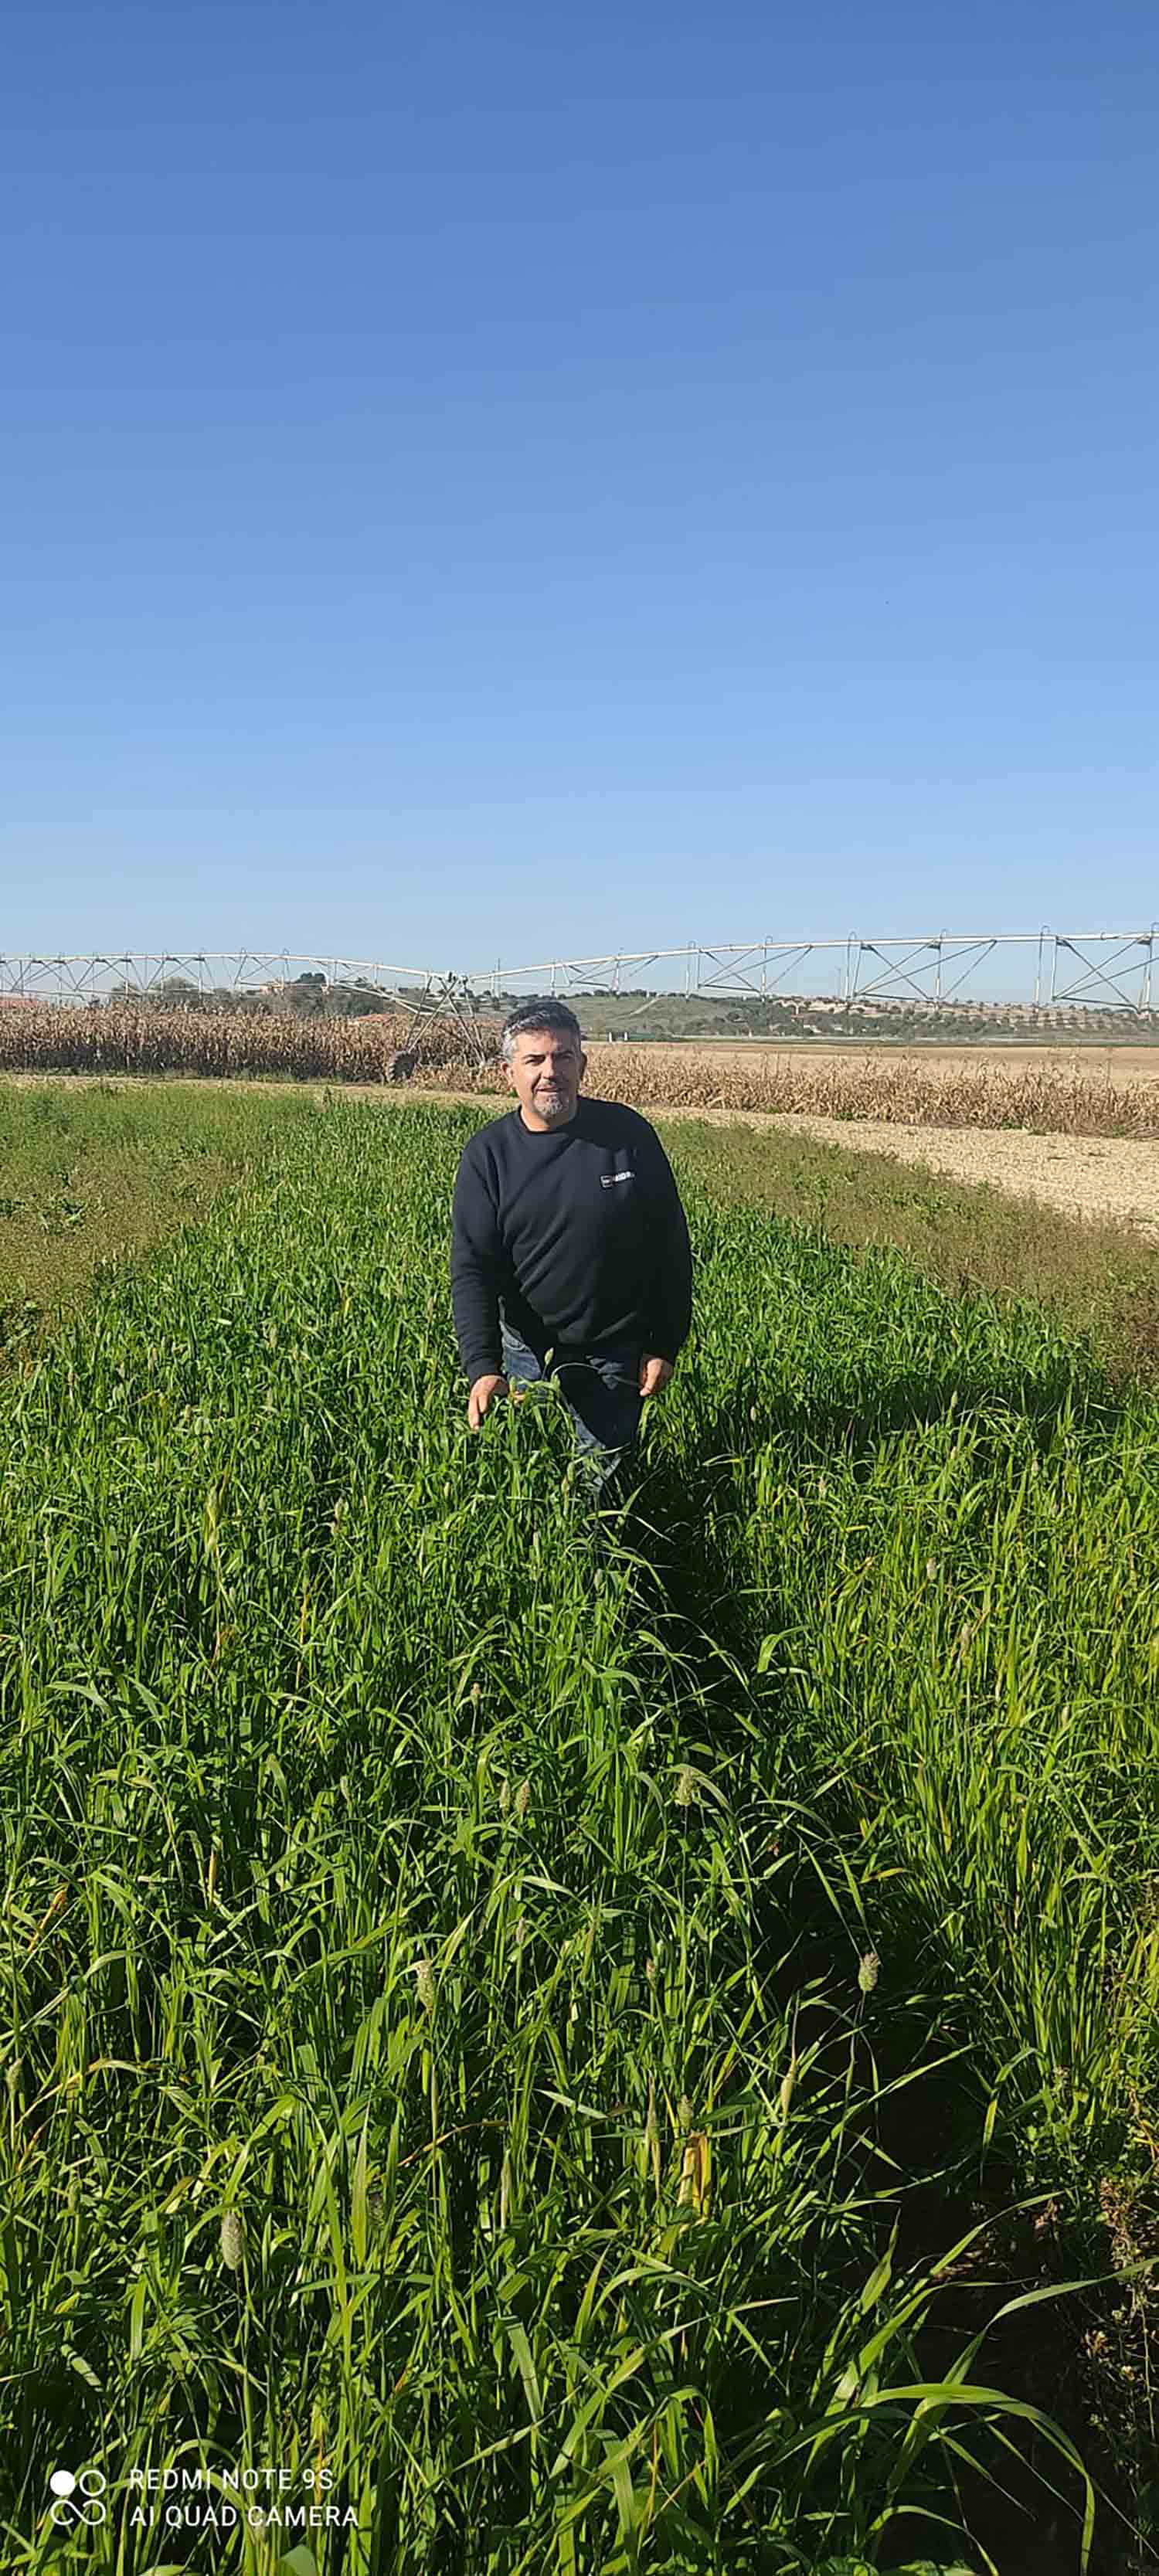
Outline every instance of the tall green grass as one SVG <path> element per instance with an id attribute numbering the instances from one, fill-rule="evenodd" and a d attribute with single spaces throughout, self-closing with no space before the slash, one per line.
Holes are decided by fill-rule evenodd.
<path id="1" fill-rule="evenodd" d="M 696 1339 L 647 1427 L 637 1501 L 602 1554 L 572 1504 L 565 1426 L 552 1399 L 503 1410 L 472 1440 L 449 1330 L 446 1227 L 456 1153 L 477 1117 L 340 1105 L 287 1141 L 267 1184 L 114 1281 L 2 1393 L 2 1952 L 5 2549 L 14 2568 L 461 2571 L 461 2576 L 998 2564 L 960 2536 L 962 2478 L 1004 2475 L 1011 2439 L 1031 2439 L 1069 2503 L 1065 2548 L 1077 2568 L 1089 2495 L 1067 2439 L 995 2386 L 967 2324 L 931 2372 L 929 2334 L 968 2255 L 956 2202 L 936 2240 L 913 2220 L 929 2165 L 897 2153 L 907 2120 L 953 2083 L 959 2159 L 1003 2147 L 1016 2188 L 1064 2193 L 1077 2239 L 1101 2177 L 1131 2163 L 1152 2078 L 1153 1653 L 1147 1499 L 1156 1456 L 1153 1407 L 1112 1408 L 1030 1310 L 955 1309 L 889 1260 L 858 1266 L 814 1236 L 690 1196 L 699 1269 Z M 47 2480 L 59 2463 L 109 2479 L 106 2522 L 56 2529 Z M 230 2483 L 240 2470 L 289 2482 L 248 2502 L 333 2518 L 258 2526 Z"/>
<path id="2" fill-rule="evenodd" d="M 78 1306 L 95 1272 L 139 1256 L 176 1227 L 200 1220 L 225 1187 L 238 1187 L 267 1167 L 293 1126 L 318 1114 L 311 1095 L 272 1096 L 258 1088 L 226 1090 L 209 1086 L 87 1082 L 77 1087 L 53 1080 L 0 1084 L 0 1364 L 10 1364 L 67 1310 Z"/>
<path id="3" fill-rule="evenodd" d="M 839 1254 L 820 1234 L 737 1212 L 715 1222 L 709 1297 L 701 1302 L 697 1363 L 668 1422 L 668 1487 L 689 1486 L 707 1459 L 715 1583 L 744 1604 L 737 1633 L 757 1645 L 771 1722 L 790 1729 L 811 1774 L 839 1762 L 841 1781 L 830 1799 L 853 1818 L 867 1863 L 901 1891 L 907 1923 L 921 1915 L 932 1956 L 968 2003 L 980 2050 L 1043 2175 L 1058 2179 L 1123 2144 L 1133 2099 L 1152 2085 L 1159 1972 L 1159 1547 L 1159 1406 L 1139 1390 L 1113 1400 L 1095 1366 L 1075 1353 L 1034 1306 L 947 1301 L 896 1256 Z"/>

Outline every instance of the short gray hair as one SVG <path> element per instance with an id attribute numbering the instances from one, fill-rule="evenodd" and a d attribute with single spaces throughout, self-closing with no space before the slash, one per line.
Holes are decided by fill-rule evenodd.
<path id="1" fill-rule="evenodd" d="M 553 998 L 538 1001 L 532 1000 L 518 1005 L 508 1016 L 503 1025 L 500 1042 L 502 1059 L 507 1065 L 513 1061 L 516 1041 L 520 1035 L 539 1031 L 556 1031 L 572 1035 L 582 1050 L 582 1032 L 579 1021 L 567 1005 Z"/>

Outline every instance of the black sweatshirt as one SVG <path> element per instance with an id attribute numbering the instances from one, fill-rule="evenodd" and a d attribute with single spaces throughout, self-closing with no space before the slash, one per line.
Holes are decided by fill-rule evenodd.
<path id="1" fill-rule="evenodd" d="M 561 1128 L 536 1133 L 524 1124 L 519 1107 L 473 1134 L 462 1152 L 454 1195 L 451 1276 L 455 1330 L 468 1381 L 501 1371 L 499 1299 L 509 1324 L 543 1360 L 547 1348 L 562 1344 L 595 1351 L 621 1340 L 674 1362 L 691 1321 L 692 1267 L 687 1224 L 670 1165 L 655 1130 L 634 1109 L 581 1095 L 573 1118 Z"/>

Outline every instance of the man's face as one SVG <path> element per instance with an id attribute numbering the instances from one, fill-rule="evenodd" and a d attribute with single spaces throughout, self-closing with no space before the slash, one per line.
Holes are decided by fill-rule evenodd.
<path id="1" fill-rule="evenodd" d="M 515 1040 L 513 1058 L 507 1067 L 510 1087 L 516 1092 L 525 1121 L 532 1128 L 551 1129 L 569 1122 L 575 1111 L 587 1061 L 575 1038 L 565 1030 L 522 1031 Z"/>

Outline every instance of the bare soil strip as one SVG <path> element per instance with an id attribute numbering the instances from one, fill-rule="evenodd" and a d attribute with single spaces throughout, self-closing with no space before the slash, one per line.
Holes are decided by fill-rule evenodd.
<path id="1" fill-rule="evenodd" d="M 1123 1222 L 1148 1241 L 1159 1242 L 1159 1142 L 1034 1134 L 1027 1132 L 887 1126 L 879 1123 L 793 1115 L 776 1120 L 775 1125 L 828 1142 L 906 1163 L 921 1163 L 943 1175 L 966 1183 L 985 1183 L 1013 1195 L 1048 1204 L 1074 1219 Z M 743 1123 L 772 1125 L 774 1121 L 750 1118 Z M 728 1117 L 735 1113 L 702 1113 Z"/>

